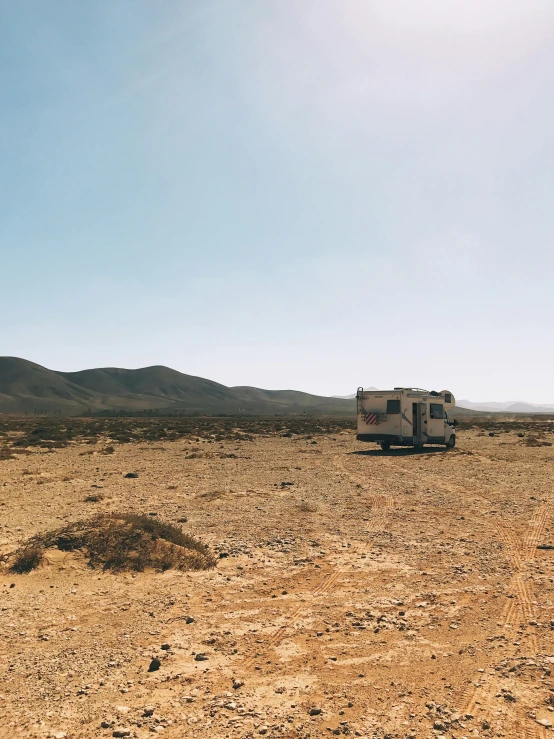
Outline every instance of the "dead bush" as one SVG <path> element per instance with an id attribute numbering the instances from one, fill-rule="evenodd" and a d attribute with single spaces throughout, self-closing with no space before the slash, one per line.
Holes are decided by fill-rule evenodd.
<path id="1" fill-rule="evenodd" d="M 26 574 L 37 568 L 43 562 L 44 550 L 40 546 L 34 545 L 27 545 L 27 546 L 17 551 L 11 564 L 9 570 L 15 574 Z"/>
<path id="2" fill-rule="evenodd" d="M 93 503 L 100 502 L 105 499 L 103 498 L 105 497 L 103 493 L 97 493 L 86 496 L 84 499 L 84 502 L 89 502 Z"/>
<path id="3" fill-rule="evenodd" d="M 75 522 L 57 530 L 33 537 L 25 546 L 14 554 L 14 565 L 28 549 L 56 548 L 62 551 L 82 550 L 87 555 L 90 567 L 116 571 L 127 570 L 142 571 L 148 567 L 161 571 L 169 569 L 194 570 L 207 569 L 214 566 L 215 560 L 207 547 L 177 526 L 142 514 L 126 513 L 104 513 L 87 520 Z"/>
<path id="4" fill-rule="evenodd" d="M 547 447 L 552 446 L 552 443 L 544 440 L 543 437 L 534 436 L 530 436 L 525 440 L 524 444 L 529 447 Z"/>

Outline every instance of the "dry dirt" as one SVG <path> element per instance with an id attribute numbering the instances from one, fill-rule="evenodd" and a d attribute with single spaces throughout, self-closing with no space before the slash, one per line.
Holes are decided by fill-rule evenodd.
<path id="1" fill-rule="evenodd" d="M 166 737 L 325 737 L 339 734 L 366 737 L 519 737 L 541 739 L 550 736 L 554 712 L 554 551 L 543 547 L 554 545 L 553 446 L 528 446 L 529 428 L 521 438 L 508 422 L 495 437 L 479 426 L 460 431 L 456 451 L 428 448 L 422 453 L 401 450 L 387 454 L 356 442 L 352 430 L 283 437 L 278 432 L 258 434 L 244 441 L 205 438 L 116 445 L 114 454 L 102 454 L 109 441 L 77 442 L 53 451 L 35 448 L 0 462 L 0 552 L 7 553 L 30 536 L 98 512 L 122 510 L 154 514 L 173 523 L 186 516 L 183 529 L 207 543 L 219 557 L 215 570 L 185 573 L 175 571 L 113 574 L 87 568 L 85 556 L 49 550 L 46 563 L 30 574 L 0 573 L 0 735 L 8 737 L 146 737 L 156 732 Z M 553 442 L 554 428 L 539 435 L 542 441 Z M 159 658 L 160 669 L 148 673 L 152 658 Z M 105 496 L 97 502 L 83 502 L 91 493 Z"/>

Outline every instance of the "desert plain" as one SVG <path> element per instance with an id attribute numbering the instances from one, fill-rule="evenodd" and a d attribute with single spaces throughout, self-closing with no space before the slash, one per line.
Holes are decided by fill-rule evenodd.
<path id="1" fill-rule="evenodd" d="M 247 420 L 241 419 L 145 420 L 3 419 L 0 431 L 0 554 L 6 555 L 0 573 L 0 736 L 11 737 L 224 737 L 318 738 L 337 735 L 384 739 L 503 737 L 543 739 L 553 734 L 554 714 L 554 423 L 550 420 L 476 419 L 461 421 L 455 450 L 427 446 L 422 453 L 399 449 L 388 452 L 357 442 L 352 420 Z M 9 571 L 9 555 L 31 537 L 96 514 L 118 511 L 140 513 L 181 526 L 208 546 L 217 564 L 201 571 L 113 571 L 90 567 L 84 552 L 48 550 L 42 563 L 28 574 Z"/>

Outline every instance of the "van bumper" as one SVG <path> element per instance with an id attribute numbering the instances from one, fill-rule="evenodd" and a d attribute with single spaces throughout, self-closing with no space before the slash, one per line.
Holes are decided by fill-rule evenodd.
<path id="1" fill-rule="evenodd" d="M 356 434 L 356 440 L 364 442 L 374 442 L 389 441 L 394 444 L 403 445 L 413 444 L 413 437 L 404 437 L 392 434 L 377 433 L 375 434 L 367 434 Z"/>

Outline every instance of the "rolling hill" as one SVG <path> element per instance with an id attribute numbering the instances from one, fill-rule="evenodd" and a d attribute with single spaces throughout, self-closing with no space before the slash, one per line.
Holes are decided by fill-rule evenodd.
<path id="1" fill-rule="evenodd" d="M 26 360 L 13 357 L 0 357 L 0 412 L 13 414 L 40 411 L 70 415 L 116 411 L 134 413 L 144 411 L 184 414 L 194 413 L 211 414 L 227 414 L 240 413 L 262 415 L 306 413 L 312 415 L 350 415 L 355 412 L 355 401 L 317 396 L 293 390 L 274 391 L 250 387 L 230 387 L 202 378 L 184 374 L 165 366 L 154 366 L 132 370 L 119 368 L 102 368 L 71 372 L 57 372 Z"/>
<path id="2" fill-rule="evenodd" d="M 482 402 L 475 403 L 471 401 L 463 399 L 458 401 L 459 408 L 461 408 L 484 412 L 507 413 L 521 413 L 530 414 L 543 413 L 554 414 L 554 405 L 540 404 L 542 405 L 533 404 L 523 401 L 488 402 L 480 403 Z"/>

